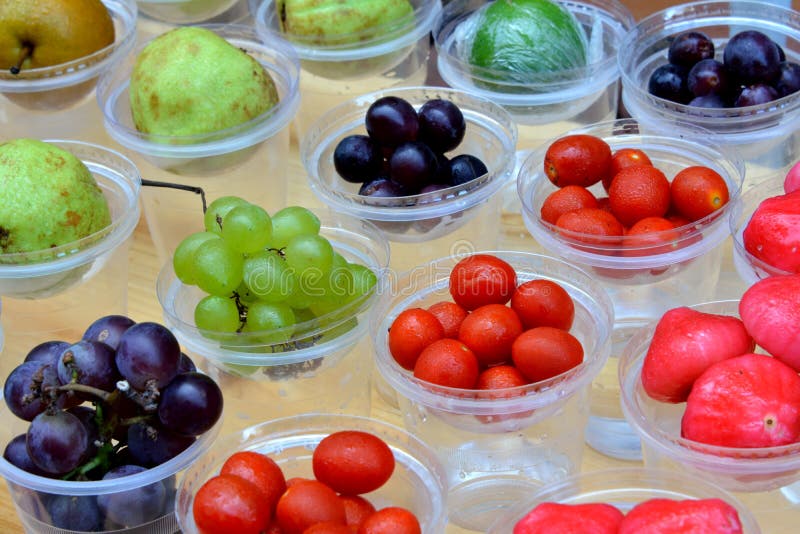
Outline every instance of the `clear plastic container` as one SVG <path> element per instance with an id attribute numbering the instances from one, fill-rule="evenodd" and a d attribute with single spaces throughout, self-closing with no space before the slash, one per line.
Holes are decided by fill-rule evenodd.
<path id="1" fill-rule="evenodd" d="M 414 436 L 393 425 L 374 419 L 349 415 L 322 413 L 306 414 L 263 422 L 221 438 L 183 474 L 179 482 L 176 504 L 176 511 L 182 532 L 189 534 L 198 533 L 192 514 L 193 498 L 197 491 L 208 479 L 217 474 L 225 460 L 236 451 L 252 451 L 265 454 L 278 463 L 287 479 L 294 477 L 314 478 L 311 459 L 314 448 L 326 436 L 336 431 L 353 430 L 368 432 L 381 438 L 391 449 L 395 459 L 395 469 L 389 481 L 379 489 L 363 496 L 379 509 L 388 506 L 402 506 L 413 512 L 420 521 L 423 533 L 443 533 L 446 521 L 446 483 L 444 471 L 430 447 Z"/>
<path id="2" fill-rule="evenodd" d="M 548 194 L 557 189 L 544 173 L 543 162 L 549 143 L 530 153 L 520 168 L 517 185 L 525 225 L 532 236 L 544 249 L 589 272 L 608 292 L 614 304 L 614 326 L 612 356 L 594 385 L 591 417 L 587 437 L 588 444 L 600 452 L 620 459 L 639 459 L 641 454 L 638 439 L 624 420 L 620 408 L 616 366 L 620 352 L 632 334 L 671 307 L 701 302 L 711 299 L 717 286 L 723 255 L 723 245 L 730 235 L 727 214 L 738 197 L 743 179 L 744 167 L 740 159 L 707 137 L 700 144 L 694 132 L 684 138 L 677 128 L 671 136 L 645 132 L 635 120 L 623 119 L 594 125 L 570 132 L 595 135 L 605 139 L 613 151 L 625 147 L 642 149 L 670 181 L 679 170 L 692 165 L 702 165 L 715 169 L 727 182 L 730 200 L 727 205 L 701 220 L 681 228 L 677 248 L 664 253 L 663 245 L 655 244 L 638 248 L 634 251 L 623 245 L 622 237 L 589 237 L 593 244 L 586 243 L 587 236 L 563 230 L 555 231 L 555 226 L 543 221 L 539 211 Z M 597 197 L 607 196 L 599 183 L 590 188 Z"/>
<path id="3" fill-rule="evenodd" d="M 135 0 L 102 0 L 113 20 L 115 31 L 114 43 L 90 55 L 65 64 L 26 70 L 15 76 L 3 71 L 0 76 L 0 128 L 5 138 L 25 137 L 42 138 L 64 138 L 106 144 L 108 139 L 102 125 L 102 116 L 93 99 L 94 91 L 99 76 L 121 60 L 133 48 L 136 38 L 137 9 Z"/>
<path id="4" fill-rule="evenodd" d="M 733 236 L 733 261 L 736 271 L 744 283 L 749 286 L 761 279 L 769 276 L 791 274 L 786 271 L 772 266 L 749 253 L 745 248 L 743 240 L 743 233 L 756 209 L 763 200 L 784 194 L 783 179 L 776 175 L 753 186 L 742 194 L 731 210 L 729 218 L 730 229 Z"/>
<path id="5" fill-rule="evenodd" d="M 98 85 L 98 102 L 104 114 L 104 125 L 110 136 L 123 147 L 149 180 L 203 189 L 208 204 L 219 196 L 232 195 L 241 196 L 271 212 L 285 206 L 287 191 L 285 158 L 289 151 L 289 126 L 299 105 L 300 96 L 298 87 L 299 67 L 297 56 L 289 44 L 276 38 L 262 43 L 252 28 L 241 25 L 205 25 L 236 46 L 246 50 L 264 66 L 275 82 L 281 100 L 272 109 L 245 123 L 225 130 L 196 136 L 168 137 L 143 134 L 134 127 L 130 109 L 128 88 L 132 69 L 142 45 L 122 63 L 102 77 Z M 154 244 L 161 259 L 165 262 L 184 236 L 203 229 L 202 203 L 199 196 L 191 192 L 162 187 L 146 187 L 142 194 L 144 211 Z"/>
<path id="6" fill-rule="evenodd" d="M 468 44 L 465 39 L 477 11 L 485 9 L 487 2 L 480 0 L 454 0 L 447 3 L 436 23 L 433 33 L 437 52 L 439 73 L 448 85 L 488 99 L 502 106 L 509 112 L 519 128 L 519 149 L 534 149 L 544 141 L 569 130 L 594 123 L 615 118 L 617 114 L 619 91 L 619 73 L 616 62 L 616 54 L 625 32 L 634 25 L 633 17 L 626 7 L 616 0 L 587 0 L 558 2 L 573 14 L 586 34 L 588 45 L 588 64 L 584 68 L 544 74 L 532 74 L 527 78 L 511 81 L 504 73 L 473 66 L 468 60 Z"/>
<path id="7" fill-rule="evenodd" d="M 613 315 L 612 304 L 603 289 L 584 272 L 560 260 L 531 253 L 500 251 L 489 252 L 510 263 L 516 270 L 519 283 L 536 278 L 549 279 L 563 286 L 575 302 L 575 320 L 570 332 L 584 345 L 584 361 L 568 372 L 548 380 L 497 392 L 496 398 L 487 398 L 468 390 L 436 386 L 418 379 L 395 362 L 388 349 L 388 329 L 399 313 L 410 307 L 427 307 L 440 300 L 449 300 L 449 274 L 461 257 L 447 257 L 418 267 L 391 280 L 373 311 L 370 328 L 378 371 L 395 391 L 406 429 L 435 449 L 447 471 L 449 492 L 448 507 L 450 522 L 467 530 L 483 532 L 500 513 L 539 485 L 564 478 L 580 469 L 584 445 L 584 429 L 588 420 L 590 384 L 605 364 L 609 354 Z"/>
<path id="8" fill-rule="evenodd" d="M 417 86 L 425 83 L 430 49 L 429 35 L 436 17 L 441 10 L 441 0 L 408 0 L 413 9 L 413 16 L 397 21 L 388 22 L 356 34 L 334 33 L 322 36 L 317 34 L 310 36 L 293 34 L 283 31 L 275 0 L 249 0 L 257 32 L 266 39 L 279 36 L 291 42 L 301 59 L 302 70 L 300 84 L 304 104 L 295 119 L 298 140 L 307 134 L 312 124 L 320 114 L 358 95 L 395 86 Z"/>
<path id="9" fill-rule="evenodd" d="M 137 0 L 138 8 L 140 13 L 157 21 L 173 24 L 194 24 L 208 22 L 240 22 L 248 13 L 247 0 Z"/>
<path id="10" fill-rule="evenodd" d="M 174 508 L 178 474 L 192 465 L 213 443 L 221 428 L 221 421 L 201 436 L 185 450 L 170 460 L 140 473 L 109 480 L 87 481 L 71 481 L 34 475 L 14 466 L 4 458 L 0 458 L 0 475 L 5 479 L 19 518 L 26 532 L 54 534 L 77 534 L 86 530 L 72 530 L 54 525 L 49 508 L 57 506 L 63 508 L 64 499 L 75 501 L 86 507 L 96 507 L 98 497 L 119 502 L 130 498 L 126 493 L 152 484 L 155 491 L 160 491 L 159 485 L 164 487 L 166 499 L 160 516 L 122 530 L 106 517 L 105 526 L 95 532 L 129 532 L 153 534 L 178 532 L 179 527 Z M 0 409 L 0 443 L 6 444 L 14 437 L 25 432 L 28 423 L 16 417 L 3 405 Z"/>
<path id="11" fill-rule="evenodd" d="M 338 214 L 320 215 L 322 223 L 321 233 L 345 259 L 365 265 L 375 272 L 379 281 L 372 293 L 337 310 L 311 320 L 295 325 L 293 337 L 286 343 L 271 343 L 263 340 L 264 332 L 230 334 L 203 332 L 194 325 L 194 307 L 205 294 L 198 288 L 181 283 L 174 274 L 171 262 L 162 269 L 157 282 L 158 298 L 163 308 L 165 324 L 173 331 L 187 352 L 201 369 L 217 380 L 225 396 L 226 432 L 238 430 L 264 420 L 315 411 L 368 415 L 371 407 L 371 387 L 370 376 L 372 362 L 367 330 L 367 314 L 371 313 L 378 296 L 380 281 L 386 274 L 389 253 L 388 245 L 379 230 L 369 223 Z"/>
<path id="12" fill-rule="evenodd" d="M 500 197 L 497 192 L 510 181 L 515 162 L 516 129 L 508 114 L 494 103 L 457 90 L 437 87 L 405 87 L 365 94 L 340 106 L 321 116 L 301 142 L 300 155 L 308 174 L 309 184 L 313 193 L 332 209 L 373 222 L 384 232 L 391 244 L 392 254 L 391 268 L 395 272 L 402 272 L 422 263 L 447 255 L 498 247 L 499 232 L 492 230 L 500 225 Z M 404 98 L 417 109 L 429 99 L 440 98 L 452 101 L 461 109 L 466 121 L 466 132 L 462 143 L 447 156 L 469 153 L 481 159 L 489 170 L 487 174 L 470 182 L 431 193 L 393 198 L 364 197 L 358 194 L 358 184 L 348 183 L 337 174 L 333 162 L 334 149 L 341 139 L 352 134 L 366 134 L 364 122 L 367 109 L 377 99 L 390 95 Z"/>
<path id="13" fill-rule="evenodd" d="M 55 339 L 79 339 L 86 326 L 102 315 L 117 313 L 124 314 L 127 310 L 128 253 L 132 234 L 139 220 L 140 174 L 135 165 L 120 153 L 104 147 L 78 141 L 44 140 L 70 152 L 87 166 L 108 201 L 111 217 L 111 225 L 78 241 L 33 253 L 0 254 L 0 294 L 3 298 L 3 319 L 6 336 L 6 366 L 0 365 L 0 370 L 10 371 L 32 347 L 40 342 Z"/>
<path id="14" fill-rule="evenodd" d="M 550 502 L 569 504 L 608 503 L 626 513 L 637 504 L 652 499 L 690 500 L 695 499 L 721 499 L 736 509 L 744 534 L 760 534 L 761 530 L 751 512 L 735 496 L 713 484 L 688 472 L 677 472 L 635 467 L 585 472 L 545 486 L 512 507 L 504 517 L 491 526 L 488 534 L 512 534 L 514 525 L 539 504 Z"/>
<path id="15" fill-rule="evenodd" d="M 775 533 L 793 532 L 795 525 L 787 525 L 780 519 L 787 517 L 786 512 L 800 514 L 800 443 L 778 447 L 756 448 L 736 448 L 707 445 L 681 438 L 680 425 L 685 405 L 659 402 L 649 397 L 644 390 L 641 381 L 642 364 L 656 325 L 655 321 L 641 329 L 633 336 L 620 357 L 619 372 L 624 415 L 642 441 L 644 464 L 648 467 L 694 473 L 707 481 L 732 492 L 750 508 L 764 532 Z M 691 307 L 702 312 L 738 316 L 738 300 L 701 303 Z"/>
<path id="16" fill-rule="evenodd" d="M 788 61 L 800 63 L 800 13 L 784 7 L 749 1 L 701 1 L 683 4 L 665 9 L 642 19 L 620 44 L 618 56 L 623 84 L 622 104 L 631 116 L 648 128 L 658 128 L 668 132 L 676 121 L 690 123 L 716 133 L 721 144 L 727 145 L 745 161 L 747 170 L 745 189 L 775 173 L 784 175 L 790 166 L 800 158 L 800 134 L 796 127 L 800 114 L 800 91 L 765 104 L 740 108 L 707 109 L 690 107 L 653 96 L 646 89 L 651 72 L 667 61 L 667 53 L 671 37 L 688 30 L 702 31 L 712 38 L 719 59 L 729 38 L 741 30 L 758 30 L 772 37 L 783 48 Z"/>

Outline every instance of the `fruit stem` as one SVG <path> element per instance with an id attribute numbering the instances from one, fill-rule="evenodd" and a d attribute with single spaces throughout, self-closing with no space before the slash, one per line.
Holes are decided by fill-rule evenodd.
<path id="1" fill-rule="evenodd" d="M 207 209 L 207 205 L 205 193 L 203 189 L 199 187 L 167 182 L 157 181 L 146 179 L 142 179 L 141 182 L 143 186 L 157 187 L 170 188 L 192 192 L 200 195 L 202 204 L 202 210 L 204 214 Z"/>
<path id="2" fill-rule="evenodd" d="M 21 72 L 22 64 L 29 58 L 33 51 L 33 48 L 30 44 L 26 43 L 21 48 L 19 57 L 18 62 L 9 69 L 12 75 L 16 75 Z"/>
<path id="3" fill-rule="evenodd" d="M 69 391 L 85 393 L 95 396 L 105 402 L 109 402 L 111 394 L 101 389 L 87 385 L 70 382 L 71 383 L 64 384 L 55 389 L 59 391 Z"/>

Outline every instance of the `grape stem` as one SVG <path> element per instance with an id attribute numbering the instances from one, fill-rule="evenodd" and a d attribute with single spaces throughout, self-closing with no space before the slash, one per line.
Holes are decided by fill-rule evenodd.
<path id="1" fill-rule="evenodd" d="M 101 389 L 86 385 L 73 382 L 70 383 L 62 385 L 54 389 L 56 389 L 61 392 L 70 392 L 68 391 L 86 393 L 95 396 L 105 402 L 110 403 L 113 394 L 105 391 Z"/>
<path id="2" fill-rule="evenodd" d="M 202 204 L 202 210 L 204 214 L 207 210 L 207 205 L 205 193 L 203 189 L 199 187 L 160 181 L 156 181 L 147 179 L 142 179 L 141 182 L 143 186 L 169 188 L 193 192 L 200 195 Z"/>

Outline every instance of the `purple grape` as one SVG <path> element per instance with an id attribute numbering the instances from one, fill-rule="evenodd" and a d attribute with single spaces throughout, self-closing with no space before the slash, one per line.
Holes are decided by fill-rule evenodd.
<path id="1" fill-rule="evenodd" d="M 734 102 L 734 107 L 742 107 L 766 104 L 778 98 L 778 92 L 772 87 L 765 84 L 756 84 L 743 88 L 739 95 Z"/>
<path id="2" fill-rule="evenodd" d="M 88 341 L 82 340 L 68 347 L 59 358 L 57 366 L 59 380 L 64 384 L 75 383 L 93 387 L 106 391 L 113 391 L 117 382 L 121 377 L 115 363 L 115 351 L 111 346 L 99 341 Z"/>
<path id="3" fill-rule="evenodd" d="M 49 363 L 55 364 L 61 353 L 71 344 L 64 341 L 46 341 L 36 346 L 30 350 L 24 359 L 25 362 L 32 361 L 43 361 Z"/>
<path id="4" fill-rule="evenodd" d="M 363 135 L 351 135 L 342 139 L 335 148 L 333 156 L 334 166 L 338 174 L 345 180 L 352 183 L 362 183 L 374 179 L 383 169 L 383 155 L 379 146 L 370 137 Z"/>
<path id="5" fill-rule="evenodd" d="M 160 388 L 168 384 L 176 375 L 180 360 L 181 350 L 178 342 L 174 335 L 163 325 L 151 322 L 142 322 L 131 327 L 121 336 L 115 358 L 117 367 L 123 378 L 129 382 L 131 386 L 140 391 L 146 389 L 148 383 L 153 383 Z"/>
<path id="6" fill-rule="evenodd" d="M 54 389 L 62 385 L 58 378 L 55 365 L 39 361 L 29 361 L 21 364 L 12 370 L 5 381 L 3 393 L 6 404 L 11 412 L 23 420 L 30 421 L 45 410 L 54 398 L 58 407 L 64 407 L 66 399 L 64 394 L 53 393 Z"/>
<path id="7" fill-rule="evenodd" d="M 165 429 L 159 425 L 139 422 L 133 424 L 128 428 L 127 441 L 129 454 L 136 464 L 148 467 L 153 467 L 161 464 L 173 458 L 185 450 L 195 441 L 195 437 L 183 436 Z"/>
<path id="8" fill-rule="evenodd" d="M 731 74 L 742 85 L 751 85 L 760 83 L 769 84 L 775 81 L 780 76 L 780 53 L 778 47 L 769 37 L 762 33 L 754 30 L 747 30 L 735 34 L 728 42 L 723 52 L 723 63 Z"/>
<path id="9" fill-rule="evenodd" d="M 358 194 L 363 196 L 372 197 L 383 197 L 387 198 L 394 197 L 400 197 L 408 195 L 408 191 L 400 184 L 386 177 L 379 177 L 371 181 L 364 183 L 359 190 Z"/>
<path id="10" fill-rule="evenodd" d="M 97 503 L 101 512 L 110 520 L 120 526 L 128 528 L 144 524 L 161 517 L 166 512 L 167 492 L 165 486 L 161 481 L 157 481 L 131 490 L 100 494 L 97 498 Z M 103 476 L 103 480 L 110 480 L 133 475 L 146 471 L 146 468 L 136 465 L 122 465 L 111 469 Z"/>
<path id="11" fill-rule="evenodd" d="M 89 440 L 89 435 L 84 425 L 79 418 L 71 413 L 59 410 L 52 413 L 46 411 L 36 416 L 28 428 L 26 441 L 27 449 L 31 459 L 37 467 L 48 473 L 59 475 L 65 474 L 77 468 L 88 458 Z"/>
<path id="12" fill-rule="evenodd" d="M 686 69 L 677 65 L 667 63 L 656 68 L 651 75 L 648 81 L 648 89 L 649 93 L 657 97 L 679 103 L 687 103 L 691 98 L 691 94 L 688 89 L 687 81 L 688 73 Z"/>
<path id="13" fill-rule="evenodd" d="M 455 186 L 464 184 L 488 173 L 488 170 L 483 162 L 477 157 L 467 154 L 463 154 L 450 159 L 450 185 Z"/>
<path id="14" fill-rule="evenodd" d="M 26 434 L 20 434 L 9 441 L 4 450 L 3 457 L 10 463 L 18 468 L 35 475 L 42 476 L 51 476 L 35 466 L 28 453 L 26 443 Z"/>
<path id="15" fill-rule="evenodd" d="M 54 527 L 70 531 L 85 532 L 104 531 L 102 514 L 98 506 L 95 496 L 53 495 L 47 500 L 47 509 L 50 517 L 50 521 Z"/>
<path id="16" fill-rule="evenodd" d="M 97 419 L 97 413 L 94 409 L 87 406 L 82 405 L 72 407 L 67 410 L 78 418 L 87 430 L 89 445 L 87 451 L 87 457 L 93 457 L 97 452 L 98 448 L 97 443 L 101 440 L 100 431 Z"/>
<path id="17" fill-rule="evenodd" d="M 218 420 L 222 413 L 223 407 L 223 397 L 222 392 L 216 382 L 206 375 L 199 373 L 178 374 L 162 392 L 158 409 L 158 416 L 162 426 L 176 433 L 188 436 L 197 436 L 209 430 Z"/>
<path id="18" fill-rule="evenodd" d="M 711 94 L 723 95 L 730 91 L 730 86 L 729 77 L 724 65 L 720 62 L 714 59 L 704 59 L 694 65 L 688 73 L 687 82 L 687 86 L 693 95 L 698 96 L 703 96 Z"/>
<path id="19" fill-rule="evenodd" d="M 701 32 L 695 31 L 689 31 L 677 35 L 672 41 L 668 50 L 668 60 L 671 64 L 683 67 L 688 70 L 695 64 L 702 60 L 714 57 L 715 49 L 713 41 L 707 36 Z"/>
<path id="20" fill-rule="evenodd" d="M 433 180 L 438 172 L 438 162 L 435 154 L 428 146 L 421 142 L 414 141 L 401 144 L 397 147 L 389 161 L 390 178 L 411 192 L 416 191 Z"/>
<path id="21" fill-rule="evenodd" d="M 136 323 L 131 319 L 125 316 L 119 315 L 108 315 L 98 319 L 91 324 L 83 334 L 82 339 L 88 341 L 95 341 L 105 343 L 115 350 L 117 349 L 121 336 L 125 331 Z"/>
<path id="22" fill-rule="evenodd" d="M 725 100 L 719 95 L 715 94 L 707 94 L 709 95 L 698 96 L 692 99 L 688 104 L 690 106 L 702 108 L 727 108 Z"/>
<path id="23" fill-rule="evenodd" d="M 774 86 L 780 98 L 796 92 L 800 90 L 800 65 L 792 62 L 787 62 L 785 61 L 780 64 L 781 69 L 779 77 Z"/>
<path id="24" fill-rule="evenodd" d="M 450 101 L 442 99 L 431 99 L 424 103 L 418 112 L 419 122 L 418 140 L 428 145 L 432 151 L 442 153 L 447 152 L 457 147 L 463 139 L 466 129 L 466 122 L 460 108 Z"/>
<path id="25" fill-rule="evenodd" d="M 389 147 L 395 147 L 405 142 L 417 140 L 419 126 L 417 112 L 410 103 L 401 98 L 393 96 L 388 96 L 377 99 L 367 110 L 365 118 L 367 134 L 380 144 Z"/>
<path id="26" fill-rule="evenodd" d="M 180 358 L 178 370 L 178 374 L 183 373 L 190 372 L 194 372 L 197 370 L 196 366 L 192 360 L 189 356 L 182 352 Z"/>

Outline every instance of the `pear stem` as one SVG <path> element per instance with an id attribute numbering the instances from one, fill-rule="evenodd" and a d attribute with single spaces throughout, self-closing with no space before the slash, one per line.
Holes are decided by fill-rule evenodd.
<path id="1" fill-rule="evenodd" d="M 10 72 L 12 75 L 16 75 L 20 73 L 23 63 L 29 58 L 33 51 L 33 47 L 29 44 L 25 43 L 22 47 L 18 60 L 17 64 L 10 68 Z"/>
<path id="2" fill-rule="evenodd" d="M 199 187 L 185 185 L 167 182 L 149 180 L 147 179 L 142 179 L 141 182 L 143 186 L 170 188 L 192 192 L 200 195 L 202 204 L 203 213 L 206 213 L 207 207 L 205 193 L 203 189 Z"/>

